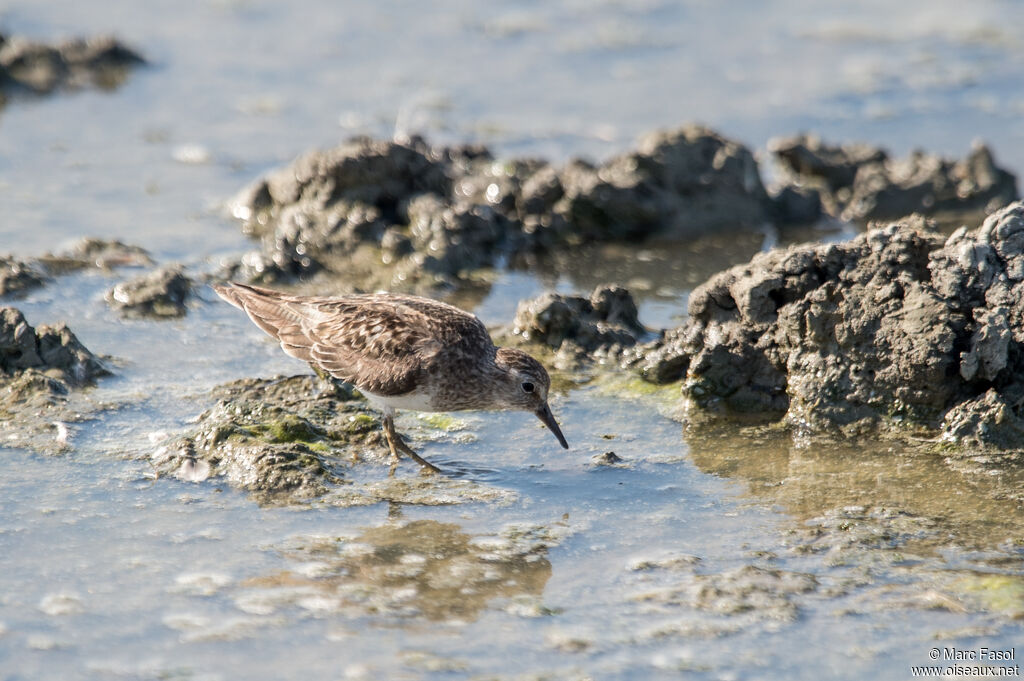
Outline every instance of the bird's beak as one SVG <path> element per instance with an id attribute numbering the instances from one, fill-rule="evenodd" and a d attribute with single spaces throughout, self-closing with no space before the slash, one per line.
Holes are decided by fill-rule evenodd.
<path id="1" fill-rule="evenodd" d="M 535 413 L 538 417 L 556 437 L 563 448 L 568 449 L 569 446 L 547 403 L 544 403 Z"/>

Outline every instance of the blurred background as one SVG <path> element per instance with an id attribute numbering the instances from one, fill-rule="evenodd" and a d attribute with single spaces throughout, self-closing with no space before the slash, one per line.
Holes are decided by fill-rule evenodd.
<path id="1" fill-rule="evenodd" d="M 376 3 L 167 2 L 36 0 L 9 4 L 0 13 L 2 30 L 40 40 L 113 33 L 152 61 L 152 67 L 135 70 L 124 88 L 9 102 L 0 115 L 0 190 L 6 212 L 0 233 L 4 248 L 33 253 L 80 233 L 140 239 L 160 257 L 185 257 L 184 238 L 201 239 L 209 250 L 237 247 L 238 231 L 225 228 L 215 209 L 249 180 L 308 149 L 327 147 L 352 134 L 424 133 L 431 142 L 483 142 L 499 156 L 540 156 L 556 162 L 578 155 L 598 160 L 628 148 L 645 132 L 696 120 L 759 151 L 771 137 L 812 130 L 830 142 L 867 141 L 902 155 L 915 146 L 960 159 L 978 137 L 991 144 L 999 164 L 1019 173 L 1024 165 L 1024 41 L 1024 5 L 1006 0 L 877 2 L 700 2 L 624 1 Z"/>

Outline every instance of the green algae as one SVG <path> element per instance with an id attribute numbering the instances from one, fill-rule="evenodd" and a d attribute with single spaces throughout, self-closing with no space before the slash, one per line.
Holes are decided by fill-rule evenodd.
<path id="1" fill-rule="evenodd" d="M 447 432 L 457 432 L 466 430 L 468 426 L 464 420 L 455 417 L 448 413 L 423 413 L 419 415 L 419 419 L 425 423 L 437 429 Z"/>
<path id="2" fill-rule="evenodd" d="M 265 437 L 268 441 L 278 443 L 289 443 L 300 442 L 305 444 L 322 443 L 328 436 L 325 431 L 296 414 L 282 413 L 278 419 L 255 424 L 252 429 L 256 435 Z"/>
<path id="3" fill-rule="evenodd" d="M 1016 619 L 1024 619 L 1024 579 L 1016 575 L 990 574 L 971 574 L 954 581 L 954 588 L 964 595 L 979 601 L 985 610 L 995 612 Z"/>
<path id="4" fill-rule="evenodd" d="M 680 383 L 656 384 L 648 382 L 636 374 L 621 372 L 607 372 L 597 376 L 591 383 L 597 393 L 619 399 L 638 400 L 654 409 L 661 415 L 674 420 L 683 420 L 685 403 L 682 397 Z"/>

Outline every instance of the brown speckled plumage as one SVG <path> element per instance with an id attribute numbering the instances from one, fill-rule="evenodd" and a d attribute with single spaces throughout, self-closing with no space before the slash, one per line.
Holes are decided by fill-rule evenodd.
<path id="1" fill-rule="evenodd" d="M 495 348 L 483 323 L 475 316 L 448 304 L 420 297 L 395 294 L 356 294 L 332 298 L 296 296 L 253 286 L 232 284 L 213 288 L 222 298 L 245 311 L 254 323 L 278 341 L 286 353 L 307 362 L 336 379 L 353 384 L 385 410 L 385 433 L 395 408 L 409 408 L 424 411 L 451 411 L 467 409 L 521 409 L 534 411 L 555 433 L 562 445 L 567 446 L 546 404 L 550 382 L 546 370 L 533 358 L 517 349 Z"/>

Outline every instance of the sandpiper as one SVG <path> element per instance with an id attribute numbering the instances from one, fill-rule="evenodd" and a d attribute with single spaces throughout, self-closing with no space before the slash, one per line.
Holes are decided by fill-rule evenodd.
<path id="1" fill-rule="evenodd" d="M 495 346 L 482 322 L 476 316 L 448 304 L 417 296 L 382 293 L 349 295 L 329 298 L 296 296 L 260 287 L 232 283 L 212 286 L 221 298 L 246 312 L 255 325 L 279 341 L 284 352 L 309 363 L 318 374 L 355 385 L 383 414 L 383 428 L 394 465 L 400 450 L 429 471 L 440 471 L 406 445 L 393 427 L 396 408 L 429 412 L 485 409 L 513 409 L 533 412 L 553 433 L 563 448 L 569 447 L 547 403 L 550 378 L 543 365 L 522 350 Z"/>

